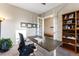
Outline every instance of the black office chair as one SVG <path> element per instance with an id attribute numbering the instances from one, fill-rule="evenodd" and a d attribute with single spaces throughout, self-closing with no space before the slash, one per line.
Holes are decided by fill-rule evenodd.
<path id="1" fill-rule="evenodd" d="M 18 50 L 20 54 L 18 55 L 21 56 L 28 56 L 32 53 L 33 53 L 35 48 L 36 48 L 34 45 L 34 44 L 25 45 L 25 41 L 23 36 L 20 32 L 19 34 L 20 38 L 20 42 Z"/>

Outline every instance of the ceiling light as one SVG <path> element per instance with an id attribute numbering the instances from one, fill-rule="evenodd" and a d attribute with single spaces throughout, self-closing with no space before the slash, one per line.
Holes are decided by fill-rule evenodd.
<path id="1" fill-rule="evenodd" d="M 46 3 L 41 3 L 42 5 L 46 5 Z"/>

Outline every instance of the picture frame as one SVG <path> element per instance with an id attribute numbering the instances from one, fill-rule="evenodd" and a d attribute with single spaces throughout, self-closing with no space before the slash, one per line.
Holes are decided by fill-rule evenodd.
<path id="1" fill-rule="evenodd" d="M 26 27 L 29 28 L 36 28 L 37 26 L 37 24 L 30 23 L 22 22 L 21 21 L 21 25 L 20 23 L 21 27 L 26 28 Z"/>
<path id="2" fill-rule="evenodd" d="M 32 24 L 31 23 L 27 23 L 27 28 L 32 28 Z"/>
<path id="3" fill-rule="evenodd" d="M 32 28 L 36 28 L 37 26 L 37 24 L 32 24 Z"/>
<path id="4" fill-rule="evenodd" d="M 21 22 L 21 27 L 25 27 L 24 28 L 26 27 L 26 23 L 25 22 Z"/>

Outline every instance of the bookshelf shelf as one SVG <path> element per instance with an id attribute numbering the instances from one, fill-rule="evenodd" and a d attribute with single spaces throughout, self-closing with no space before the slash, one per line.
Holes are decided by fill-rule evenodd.
<path id="1" fill-rule="evenodd" d="M 63 25 L 75 25 L 75 23 L 67 24 L 68 23 L 63 23 Z M 79 24 L 78 23 L 78 25 L 79 25 Z"/>
<path id="2" fill-rule="evenodd" d="M 76 30 L 74 29 L 62 29 L 65 30 Z"/>
<path id="3" fill-rule="evenodd" d="M 70 45 L 75 46 L 75 44 L 63 42 L 65 44 L 66 44 Z"/>
<path id="4" fill-rule="evenodd" d="M 68 38 L 63 37 L 62 39 L 65 39 L 74 40 L 76 39 Z"/>
<path id="5" fill-rule="evenodd" d="M 66 18 L 68 19 L 63 19 L 66 20 L 74 20 L 76 18 Z"/>
<path id="6" fill-rule="evenodd" d="M 65 34 L 69 34 L 76 35 L 73 33 L 62 32 Z"/>

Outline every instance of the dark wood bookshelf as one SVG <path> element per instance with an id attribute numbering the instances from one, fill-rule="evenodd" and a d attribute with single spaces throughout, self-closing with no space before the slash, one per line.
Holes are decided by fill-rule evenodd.
<path id="1" fill-rule="evenodd" d="M 72 51 L 76 53 L 79 53 L 79 11 L 75 11 L 73 12 L 67 13 L 62 15 L 62 47 L 68 50 Z M 69 38 L 68 39 L 68 37 L 69 37 Z"/>

